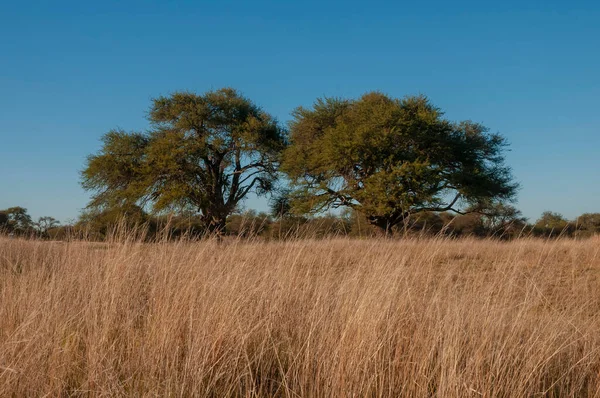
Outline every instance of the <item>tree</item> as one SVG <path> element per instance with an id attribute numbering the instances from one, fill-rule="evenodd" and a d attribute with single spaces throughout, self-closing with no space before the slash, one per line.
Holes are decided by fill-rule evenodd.
<path id="1" fill-rule="evenodd" d="M 502 203 L 494 203 L 487 208 L 481 211 L 483 224 L 487 232 L 488 236 L 493 236 L 503 238 L 512 238 L 516 237 L 523 232 L 527 225 L 527 219 L 522 214 L 522 212 L 513 206 Z"/>
<path id="2" fill-rule="evenodd" d="M 568 236 L 572 234 L 575 228 L 573 224 L 571 223 L 559 213 L 549 211 L 545 211 L 536 222 L 534 226 L 534 234 L 550 237 L 560 236 L 564 235 Z"/>
<path id="3" fill-rule="evenodd" d="M 480 203 L 478 208 L 467 209 L 468 214 L 456 217 L 451 226 L 460 234 L 487 237 L 494 237 L 504 239 L 510 239 L 519 236 L 527 226 L 527 221 L 520 211 L 513 206 L 502 203 L 490 203 L 488 204 Z"/>
<path id="4" fill-rule="evenodd" d="M 33 226 L 32 217 L 27 213 L 27 209 L 17 206 L 0 211 L 0 228 L 4 229 L 10 232 L 18 234 L 24 234 L 30 231 Z"/>
<path id="5" fill-rule="evenodd" d="M 290 201 L 290 189 L 282 189 L 274 195 L 271 199 L 269 204 L 271 216 L 275 218 L 275 219 L 279 219 L 291 216 L 292 210 L 292 205 Z"/>
<path id="6" fill-rule="evenodd" d="M 40 217 L 38 220 L 35 224 L 36 229 L 37 229 L 42 236 L 46 236 L 48 235 L 48 231 L 53 228 L 60 225 L 60 222 L 54 218 L 52 217 L 46 216 L 44 217 Z"/>
<path id="7" fill-rule="evenodd" d="M 600 213 L 585 213 L 577 218 L 577 222 L 578 236 L 586 237 L 587 236 L 592 236 L 596 234 L 600 234 Z"/>
<path id="8" fill-rule="evenodd" d="M 429 211 L 465 213 L 461 206 L 477 209 L 479 203 L 512 200 L 518 186 L 513 183 L 510 169 L 504 165 L 503 151 L 507 144 L 504 138 L 497 134 L 490 134 L 485 126 L 469 121 L 454 123 L 443 118 L 443 113 L 424 96 L 407 97 L 401 100 L 376 92 L 363 95 L 358 101 L 330 98 L 318 99 L 310 109 L 300 107 L 295 110 L 290 125 L 290 145 L 284 153 L 282 168 L 289 176 L 293 190 L 292 201 L 297 212 L 320 212 L 328 208 L 351 207 L 365 215 L 369 223 L 389 234 L 394 226 L 406 222 L 412 214 Z"/>
<path id="9" fill-rule="evenodd" d="M 192 209 L 200 213 L 203 221 L 211 232 L 220 232 L 224 229 L 227 217 L 251 191 L 259 195 L 272 191 L 277 175 L 278 157 L 285 144 L 285 135 L 276 120 L 252 102 L 232 89 L 226 88 L 200 95 L 187 92 L 176 93 L 168 97 L 160 97 L 154 100 L 149 114 L 152 130 L 147 133 L 130 133 L 114 130 L 104 135 L 102 151 L 88 158 L 87 166 L 82 173 L 82 185 L 86 189 L 94 192 L 90 207 L 109 207 L 135 203 L 143 207 L 149 206 L 155 211 L 177 208 L 182 209 Z"/>

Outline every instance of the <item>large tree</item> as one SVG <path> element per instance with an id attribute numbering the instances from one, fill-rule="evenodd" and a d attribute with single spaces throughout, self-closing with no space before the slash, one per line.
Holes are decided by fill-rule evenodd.
<path id="1" fill-rule="evenodd" d="M 293 206 L 298 212 L 319 212 L 332 207 L 351 207 L 364 214 L 369 222 L 387 233 L 391 232 L 393 227 L 406 221 L 411 214 L 427 211 L 465 213 L 464 209 L 475 210 L 479 208 L 478 204 L 509 200 L 514 196 L 517 186 L 512 181 L 510 169 L 504 165 L 503 152 L 507 142 L 499 134 L 490 134 L 485 126 L 468 121 L 455 123 L 444 118 L 442 112 L 425 97 L 418 96 L 395 99 L 373 91 L 356 100 L 348 100 L 332 98 L 318 99 L 311 108 L 296 108 L 290 126 L 290 145 L 285 152 L 282 167 L 291 180 Z"/>
<path id="2" fill-rule="evenodd" d="M 146 133 L 128 133 L 118 130 L 111 131 L 104 136 L 102 150 L 98 153 L 89 157 L 86 168 L 82 173 L 82 186 L 94 193 L 91 203 L 91 207 L 116 207 L 137 205 L 157 211 L 176 208 L 194 209 L 200 213 L 205 224 L 213 233 L 224 230 L 226 218 L 250 192 L 264 194 L 270 191 L 276 178 L 278 157 L 285 144 L 285 135 L 276 120 L 252 102 L 232 89 L 226 88 L 200 95 L 184 92 L 154 99 L 149 114 L 152 129 Z"/>

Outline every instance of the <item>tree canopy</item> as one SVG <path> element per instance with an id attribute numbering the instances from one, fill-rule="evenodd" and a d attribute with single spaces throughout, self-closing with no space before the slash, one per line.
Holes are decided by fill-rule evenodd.
<path id="1" fill-rule="evenodd" d="M 30 232 L 34 224 L 31 217 L 25 208 L 19 206 L 15 206 L 4 210 L 0 210 L 0 229 L 2 229 L 12 233 L 23 234 Z"/>
<path id="2" fill-rule="evenodd" d="M 576 225 L 565 218 L 562 214 L 550 211 L 544 211 L 538 220 L 534 223 L 534 233 L 541 236 L 555 237 L 564 235 L 565 236 L 571 235 L 575 229 Z"/>
<path id="3" fill-rule="evenodd" d="M 490 133 L 485 126 L 470 121 L 452 122 L 443 117 L 443 112 L 422 95 L 396 99 L 377 92 L 370 92 L 356 100 L 333 98 L 318 99 L 311 108 L 296 108 L 290 126 L 290 145 L 284 152 L 282 167 L 291 180 L 291 202 L 294 209 L 299 213 L 320 212 L 328 208 L 351 207 L 365 215 L 369 223 L 389 233 L 393 227 L 405 221 L 411 214 L 428 211 L 440 212 L 451 211 L 462 213 L 479 209 L 491 203 L 512 200 L 518 187 L 512 180 L 511 171 L 504 163 L 503 153 L 507 144 L 502 135 Z"/>
<path id="4" fill-rule="evenodd" d="M 176 208 L 191 209 L 200 213 L 206 226 L 213 232 L 222 231 L 225 226 L 226 218 L 251 191 L 259 195 L 270 192 L 277 177 L 277 169 L 280 151 L 285 147 L 285 134 L 273 117 L 232 88 L 226 88 L 199 95 L 185 91 L 154 99 L 149 114 L 151 129 L 146 133 L 135 132 L 129 133 L 119 130 L 110 131 L 103 138 L 103 146 L 99 153 L 88 157 L 87 166 L 82 173 L 82 186 L 93 193 L 91 207 L 119 207 L 136 205 L 158 211 Z"/>
<path id="5" fill-rule="evenodd" d="M 38 232 L 43 236 L 48 236 L 48 233 L 51 229 L 56 227 L 60 225 L 60 222 L 56 219 L 52 217 L 48 216 L 42 216 L 44 217 L 39 217 L 37 222 L 33 223 Z"/>
<path id="6" fill-rule="evenodd" d="M 576 223 L 581 235 L 584 236 L 591 236 L 595 234 L 600 234 L 600 213 L 585 213 L 577 218 Z"/>

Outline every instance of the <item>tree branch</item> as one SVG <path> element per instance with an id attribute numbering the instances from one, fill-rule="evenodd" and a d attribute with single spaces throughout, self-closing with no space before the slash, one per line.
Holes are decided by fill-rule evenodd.
<path id="1" fill-rule="evenodd" d="M 459 193 L 457 193 L 453 200 L 446 206 L 444 207 L 432 207 L 426 208 L 428 207 L 416 209 L 418 210 L 414 212 L 431 211 L 435 211 L 439 212 L 448 211 L 452 211 L 462 215 L 467 214 L 466 212 L 462 212 L 453 208 L 453 207 L 462 195 Z"/>
<path id="2" fill-rule="evenodd" d="M 265 163 L 261 162 L 254 162 L 256 163 L 249 164 L 243 167 L 238 168 L 236 165 L 236 170 L 231 174 L 241 174 L 246 171 L 253 168 L 260 167 L 264 168 L 266 167 Z"/>
<path id="3" fill-rule="evenodd" d="M 244 187 L 243 186 L 239 192 L 239 194 L 234 197 L 234 202 L 230 204 L 235 205 L 236 205 L 253 187 L 256 183 L 256 182 L 260 180 L 260 176 L 253 179 L 253 180 L 248 186 Z"/>
<path id="4" fill-rule="evenodd" d="M 347 206 L 352 208 L 356 208 L 355 204 L 351 202 L 352 198 L 347 197 L 340 193 L 330 188 L 326 187 L 325 190 L 330 194 L 336 197 L 341 201 L 340 205 Z"/>

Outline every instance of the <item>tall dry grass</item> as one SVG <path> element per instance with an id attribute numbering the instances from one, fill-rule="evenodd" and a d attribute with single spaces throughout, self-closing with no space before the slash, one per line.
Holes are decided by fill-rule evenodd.
<path id="1" fill-rule="evenodd" d="M 0 396 L 279 396 L 302 397 L 339 396 L 427 396 L 450 397 L 600 396 L 600 241 L 548 241 L 522 240 L 509 243 L 469 240 L 342 240 L 270 242 L 234 241 L 221 243 L 208 241 L 146 244 L 134 241 L 99 243 L 57 243 L 0 239 Z"/>

